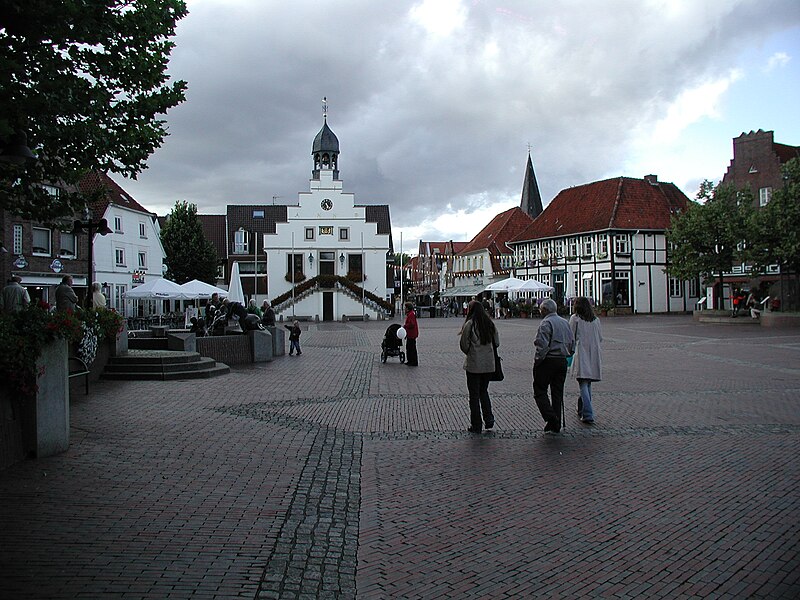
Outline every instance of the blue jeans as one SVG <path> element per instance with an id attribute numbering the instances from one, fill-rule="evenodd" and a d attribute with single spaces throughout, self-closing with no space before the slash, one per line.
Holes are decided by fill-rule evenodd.
<path id="1" fill-rule="evenodd" d="M 294 353 L 295 350 L 299 355 L 301 352 L 300 347 L 299 340 L 290 340 L 290 349 L 289 353 L 290 355 Z"/>
<path id="2" fill-rule="evenodd" d="M 582 419 L 587 420 L 594 420 L 592 404 L 591 380 L 585 379 L 578 379 L 580 391 L 580 395 L 582 402 Z"/>

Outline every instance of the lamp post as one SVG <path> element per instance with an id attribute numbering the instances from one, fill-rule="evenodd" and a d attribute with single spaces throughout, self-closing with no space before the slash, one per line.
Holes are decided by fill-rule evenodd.
<path id="1" fill-rule="evenodd" d="M 91 305 L 91 292 L 93 280 L 93 237 L 96 232 L 104 236 L 112 232 L 105 218 L 95 221 L 91 220 L 91 213 L 87 207 L 83 213 L 83 221 L 79 220 L 74 220 L 72 233 L 77 234 L 83 232 L 87 233 L 88 242 L 87 263 L 87 291 L 85 301 L 87 308 Z"/>

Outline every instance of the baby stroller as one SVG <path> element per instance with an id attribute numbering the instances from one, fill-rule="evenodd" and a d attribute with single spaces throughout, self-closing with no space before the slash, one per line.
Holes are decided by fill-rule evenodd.
<path id="1" fill-rule="evenodd" d="M 393 324 L 387 328 L 383 339 L 381 345 L 382 350 L 381 355 L 381 359 L 382 363 L 386 363 L 388 357 L 399 357 L 401 363 L 405 363 L 406 356 L 402 348 L 402 340 L 398 339 L 397 332 L 402 326 L 398 324 Z"/>

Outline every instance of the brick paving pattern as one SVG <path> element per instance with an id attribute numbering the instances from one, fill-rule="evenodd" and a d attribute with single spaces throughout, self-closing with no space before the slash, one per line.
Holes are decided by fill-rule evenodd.
<path id="1" fill-rule="evenodd" d="M 563 436 L 545 436 L 531 394 L 532 340 L 538 320 L 498 321 L 506 380 L 490 386 L 498 426 L 492 433 L 469 435 L 465 379 L 456 335 L 461 319 L 420 319 L 420 368 L 408 368 L 393 357 L 380 364 L 380 342 L 388 322 L 304 324 L 303 355 L 256 366 L 240 366 L 219 379 L 176 382 L 102 382 L 71 402 L 72 444 L 65 455 L 17 464 L 0 472 L 0 598 L 518 598 L 539 596 L 621 598 L 798 598 L 800 589 L 800 331 L 695 324 L 686 316 L 604 319 L 604 381 L 594 385 L 595 427 L 583 426 L 574 414 L 577 383 L 567 382 L 567 422 Z"/>

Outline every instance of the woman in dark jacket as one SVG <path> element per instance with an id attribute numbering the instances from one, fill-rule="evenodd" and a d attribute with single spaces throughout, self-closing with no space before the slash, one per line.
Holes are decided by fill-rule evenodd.
<path id="1" fill-rule="evenodd" d="M 495 326 L 480 302 L 474 301 L 469 304 L 467 315 L 460 334 L 460 349 L 466 356 L 464 364 L 469 395 L 470 415 L 471 424 L 467 431 L 480 434 L 483 425 L 490 430 L 494 425 L 494 418 L 488 393 L 489 377 L 495 370 L 495 354 L 492 345 L 499 346 L 499 335 Z"/>

